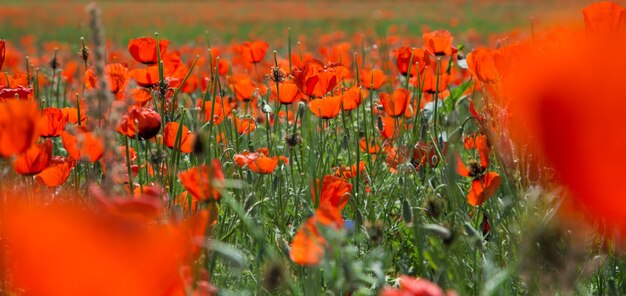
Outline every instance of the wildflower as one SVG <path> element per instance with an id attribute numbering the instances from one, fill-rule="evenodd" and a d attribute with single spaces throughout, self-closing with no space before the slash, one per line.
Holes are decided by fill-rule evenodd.
<path id="1" fill-rule="evenodd" d="M 309 108 L 313 114 L 320 118 L 325 119 L 331 119 L 335 117 L 340 113 L 341 109 L 342 95 L 336 95 L 338 96 L 327 97 L 311 100 L 309 104 Z"/>
<path id="2" fill-rule="evenodd" d="M 256 122 L 254 119 L 250 118 L 245 118 L 238 121 L 237 122 L 237 130 L 240 135 L 243 135 L 248 134 L 252 132 L 256 129 Z"/>
<path id="3" fill-rule="evenodd" d="M 289 105 L 296 101 L 300 97 L 300 93 L 297 86 L 293 82 L 289 81 L 285 81 L 278 84 L 278 94 L 276 88 L 276 84 L 272 85 L 270 88 L 272 92 L 272 96 L 274 99 L 278 99 L 279 102 L 284 105 Z"/>
<path id="4" fill-rule="evenodd" d="M 423 38 L 425 45 L 426 49 L 431 53 L 437 56 L 443 56 L 441 55 L 450 56 L 453 51 L 453 36 L 449 31 L 445 30 L 437 30 L 435 31 L 423 33 Z"/>
<path id="5" fill-rule="evenodd" d="M 210 165 L 200 165 L 179 173 L 178 176 L 183 187 L 192 195 L 193 199 L 202 201 L 209 200 L 220 200 L 220 195 L 219 191 L 223 185 L 224 177 L 222 170 L 221 163 L 217 160 L 213 160 Z"/>
<path id="6" fill-rule="evenodd" d="M 311 266 L 319 264 L 324 256 L 327 243 L 320 230 L 320 226 L 337 230 L 343 226 L 343 220 L 340 214 L 339 209 L 333 206 L 329 203 L 322 203 L 317 209 L 314 216 L 308 218 L 296 233 L 290 247 L 289 255 L 292 261 L 300 265 Z"/>
<path id="7" fill-rule="evenodd" d="M 77 126 L 70 132 L 64 131 L 60 133 L 63 145 L 71 158 L 75 160 L 85 160 L 92 163 L 100 159 L 104 153 L 104 142 L 100 138 L 96 136 L 84 126 Z"/>
<path id="8" fill-rule="evenodd" d="M 14 170 L 21 175 L 33 175 L 39 173 L 48 167 L 52 154 L 53 143 L 49 138 L 40 144 L 36 143 L 34 144 L 24 152 L 17 155 L 12 164 Z"/>
<path id="9" fill-rule="evenodd" d="M 196 135 L 190 131 L 187 126 L 180 124 L 176 122 L 169 122 L 164 126 L 163 136 L 163 140 L 166 146 L 171 149 L 177 149 L 183 153 L 190 153 L 193 151 L 194 145 L 196 139 Z M 180 135 L 178 134 L 180 129 Z"/>
<path id="10" fill-rule="evenodd" d="M 386 287 L 380 292 L 379 296 L 452 296 L 457 294 L 452 291 L 445 292 L 437 285 L 427 280 L 423 279 L 410 277 L 411 276 L 402 275 L 399 279 L 399 287 L 397 288 Z"/>
<path id="11" fill-rule="evenodd" d="M 269 47 L 268 43 L 264 41 L 256 40 L 258 41 L 248 41 L 243 43 L 235 48 L 235 51 L 239 52 L 242 56 L 245 61 L 252 64 L 261 62 L 264 58 Z"/>
<path id="12" fill-rule="evenodd" d="M 64 131 L 68 120 L 61 109 L 49 107 L 44 109 L 41 119 L 39 123 L 39 131 L 41 137 L 55 137 L 59 136 L 62 131 Z"/>
<path id="13" fill-rule="evenodd" d="M 401 75 L 406 76 L 418 76 L 417 72 L 419 68 L 420 73 L 424 71 L 425 67 L 431 64 L 431 55 L 422 49 L 418 48 L 401 47 L 393 51 L 394 56 L 396 60 L 396 65 Z M 411 61 L 412 56 L 412 65 L 408 65 Z M 408 73 L 410 67 L 411 69 L 411 73 Z"/>
<path id="14" fill-rule="evenodd" d="M 360 75 L 361 84 L 366 88 L 376 90 L 383 86 L 387 79 L 386 75 L 382 71 L 378 69 L 369 70 L 363 69 Z"/>
<path id="15" fill-rule="evenodd" d="M 48 187 L 56 187 L 62 185 L 68 178 L 75 163 L 74 159 L 57 156 L 55 156 L 50 159 L 49 165 L 42 171 L 35 175 L 35 180 L 40 184 L 44 185 Z"/>
<path id="16" fill-rule="evenodd" d="M 403 88 L 398 89 L 394 90 L 393 94 L 384 93 L 380 93 L 380 101 L 383 107 L 386 114 L 391 117 L 398 117 L 404 115 L 409 104 L 410 100 L 410 95 L 409 91 Z"/>
<path id="17" fill-rule="evenodd" d="M 480 164 L 474 161 L 469 163 L 469 167 L 466 166 L 457 154 L 457 172 L 459 175 L 473 178 L 471 188 L 468 197 L 468 203 L 473 206 L 477 206 L 481 205 L 492 196 L 494 195 L 501 183 L 501 178 L 496 172 L 487 172 L 486 170 L 489 165 L 489 157 L 490 149 L 488 145 L 488 141 L 486 135 L 478 135 L 474 139 L 466 140 L 466 149 L 478 149 L 480 160 Z"/>
<path id="18" fill-rule="evenodd" d="M 341 97 L 343 108 L 346 111 L 350 111 L 356 109 L 362 102 L 363 98 L 367 98 L 367 91 L 363 90 L 356 86 L 354 86 L 344 91 Z"/>
<path id="19" fill-rule="evenodd" d="M 349 70 L 341 64 L 329 64 L 325 65 L 319 60 L 312 59 L 306 61 L 303 66 L 293 68 L 291 72 L 295 82 L 300 91 L 310 97 L 319 98 L 332 90 L 349 74 Z"/>
<path id="20" fill-rule="evenodd" d="M 137 133 L 138 133 L 139 138 L 143 140 L 153 138 L 160 131 L 161 125 L 161 116 L 156 112 L 147 108 L 134 108 L 125 115 L 124 115 L 116 130 L 121 134 L 133 139 L 135 138 Z"/>
<path id="21" fill-rule="evenodd" d="M 128 50 L 131 56 L 138 62 L 143 64 L 150 65 L 158 63 L 157 48 L 157 42 L 155 38 L 145 37 L 138 37 L 140 38 L 130 39 L 128 46 Z M 161 57 L 164 57 L 166 53 L 169 44 L 169 40 L 159 40 L 159 49 Z"/>
<path id="22" fill-rule="evenodd" d="M 479 81 L 488 83 L 497 81 L 501 76 L 502 69 L 503 57 L 498 51 L 484 48 L 477 48 L 468 55 L 467 60 L 469 70 Z"/>
<path id="23" fill-rule="evenodd" d="M 318 198 L 318 194 L 315 189 L 311 192 L 313 203 L 319 205 L 326 203 L 328 203 L 339 210 L 343 209 L 347 203 L 352 189 L 352 185 L 346 180 L 342 178 L 336 176 L 330 175 L 326 175 L 322 180 L 321 188 L 319 188 L 319 204 L 316 200 Z M 319 187 L 319 179 L 317 182 Z"/>
<path id="24" fill-rule="evenodd" d="M 40 112 L 35 101 L 18 101 L 12 100 L 10 101 L 0 102 L 0 156 L 6 157 L 24 152 L 35 142 L 39 135 L 38 130 L 40 119 Z"/>
<path id="25" fill-rule="evenodd" d="M 0 86 L 0 101 L 3 100 L 13 100 L 17 98 L 21 100 L 25 100 L 31 97 L 33 91 L 32 88 L 24 87 L 20 85 L 11 88 Z"/>

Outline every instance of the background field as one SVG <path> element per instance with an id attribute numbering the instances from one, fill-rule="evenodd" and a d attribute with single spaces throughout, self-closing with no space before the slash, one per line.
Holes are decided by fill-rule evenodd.
<path id="1" fill-rule="evenodd" d="M 320 34 L 340 30 L 348 34 L 371 31 L 387 33 L 392 24 L 400 34 L 421 34 L 424 27 L 448 29 L 456 36 L 469 30 L 481 34 L 485 39 L 491 32 L 503 32 L 530 24 L 529 18 L 535 17 L 539 23 L 544 18 L 579 16 L 579 8 L 591 1 L 466 1 L 458 0 L 436 1 L 367 1 L 346 0 L 342 1 L 157 1 L 148 3 L 144 1 L 102 1 L 98 3 L 102 10 L 107 38 L 114 42 L 125 43 L 128 39 L 141 35 L 150 35 L 156 31 L 176 42 L 192 41 L 198 38 L 204 39 L 205 32 L 209 32 L 213 40 L 229 41 L 233 39 L 239 40 L 254 37 L 268 40 L 276 38 L 276 33 L 291 27 L 296 35 Z M 36 35 L 40 41 L 53 40 L 64 42 L 76 42 L 79 35 L 87 35 L 85 7 L 88 1 L 3 1 L 0 17 L 0 36 L 13 41 L 27 35 Z"/>

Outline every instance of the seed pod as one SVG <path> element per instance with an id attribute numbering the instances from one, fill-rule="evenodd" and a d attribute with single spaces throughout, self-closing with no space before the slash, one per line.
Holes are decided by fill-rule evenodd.
<path id="1" fill-rule="evenodd" d="M 412 222 L 413 216 L 412 210 L 410 205 L 406 199 L 403 199 L 402 204 L 402 212 L 403 218 L 405 222 L 407 224 Z"/>
<path id="2" fill-rule="evenodd" d="M 298 106 L 298 117 L 301 118 L 304 116 L 304 112 L 306 107 L 304 102 L 300 102 Z"/>

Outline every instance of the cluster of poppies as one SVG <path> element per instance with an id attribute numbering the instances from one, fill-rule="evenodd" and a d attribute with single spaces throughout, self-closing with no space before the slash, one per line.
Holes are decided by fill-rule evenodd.
<path id="1" fill-rule="evenodd" d="M 315 55 L 299 44 L 297 52 L 268 55 L 270 44 L 257 39 L 226 47 L 174 46 L 170 41 L 155 36 L 130 39 L 126 51 L 106 47 L 107 61 L 101 69 L 84 43 L 78 57 L 65 56 L 66 45 L 55 44 L 54 54 L 33 55 L 33 49 L 0 40 L 0 95 L 0 157 L 12 167 L 0 194 L 12 203 L 25 186 L 34 187 L 38 206 L 68 193 L 91 206 L 45 207 L 7 216 L 10 250 L 19 250 L 10 264 L 14 285 L 36 294 L 82 294 L 90 288 L 133 295 L 177 294 L 191 287 L 204 287 L 199 296 L 215 292 L 195 262 L 218 220 L 220 206 L 231 179 L 272 177 L 276 187 L 282 170 L 306 164 L 294 151 L 314 150 L 316 143 L 305 143 L 304 131 L 345 138 L 335 151 L 342 156 L 316 155 L 337 162 L 321 168 L 320 176 L 298 171 L 308 182 L 310 218 L 296 217 L 286 254 L 296 265 L 320 266 L 334 246 L 325 234 L 346 230 L 345 208 L 352 210 L 348 200 L 372 198 L 373 178 L 415 176 L 421 177 L 455 170 L 464 195 L 458 197 L 473 214 L 496 195 L 507 174 L 504 165 L 533 182 L 543 182 L 524 170 L 540 168 L 546 161 L 559 172 L 559 180 L 595 215 L 613 221 L 618 228 L 626 229 L 626 209 L 620 206 L 624 189 L 619 186 L 626 140 L 621 113 L 626 109 L 618 71 L 624 62 L 616 58 L 626 47 L 626 10 L 617 4 L 604 2 L 584 8 L 585 29 L 538 31 L 532 40 L 514 40 L 496 49 L 476 48 L 465 57 L 462 45 L 455 46 L 452 34 L 445 30 L 428 31 L 421 36 L 422 47 L 410 47 L 416 40 L 389 41 L 391 50 L 371 50 L 366 58 L 348 43 L 328 38 Z M 398 289 L 384 288 L 380 295 L 446 295 L 441 288 L 425 280 L 401 276 Z M 51 221 L 48 235 L 29 237 L 45 221 Z M 149 275 L 140 275 L 144 265 L 156 266 Z M 571 62 L 581 56 L 595 58 L 590 63 Z M 44 254 L 45 265 L 31 258 L 31 254 Z M 74 273 L 58 275 L 66 262 Z M 103 224 L 121 225 L 102 233 Z M 136 277 L 150 278 L 148 282 L 131 282 Z M 111 245 L 118 257 L 102 248 Z M 539 157 L 525 157 L 527 150 Z M 542 74 L 532 69 L 541 64 Z M 100 279 L 112 281 L 108 288 Z"/>

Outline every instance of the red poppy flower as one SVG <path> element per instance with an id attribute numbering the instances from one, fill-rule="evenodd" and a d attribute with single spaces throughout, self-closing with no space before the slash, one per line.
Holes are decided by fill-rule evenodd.
<path id="1" fill-rule="evenodd" d="M 248 63 L 257 63 L 261 62 L 264 58 L 269 47 L 268 43 L 264 41 L 247 41 L 236 47 L 236 51 L 238 51 L 242 56 L 244 60 Z"/>
<path id="2" fill-rule="evenodd" d="M 459 175 L 473 178 L 472 182 L 472 186 L 468 195 L 468 203 L 473 206 L 477 206 L 481 205 L 492 196 L 494 195 L 501 182 L 500 176 L 494 172 L 486 172 L 486 170 L 489 165 L 489 159 L 490 149 L 487 137 L 484 135 L 479 135 L 474 138 L 465 139 L 464 144 L 467 149 L 475 149 L 479 152 L 480 164 L 474 161 L 469 163 L 469 167 L 465 165 L 459 155 L 457 153 L 457 172 Z"/>
<path id="3" fill-rule="evenodd" d="M 427 53 L 427 52 L 420 48 L 414 48 L 412 51 L 411 48 L 404 46 L 406 47 L 401 47 L 393 51 L 393 53 L 396 59 L 396 65 L 401 75 L 406 76 L 413 76 L 417 76 L 417 68 L 421 72 L 423 72 L 425 67 L 431 64 L 431 55 Z M 411 73 L 408 75 L 409 68 L 409 64 L 411 61 L 411 55 L 413 58 L 411 67 Z"/>
<path id="4" fill-rule="evenodd" d="M 161 127 L 161 116 L 156 112 L 147 108 L 134 108 L 129 111 L 127 115 L 124 115 L 116 130 L 121 134 L 133 139 L 136 137 L 137 132 L 141 140 L 149 139 L 157 135 Z"/>
<path id="5" fill-rule="evenodd" d="M 35 180 L 40 184 L 49 187 L 56 187 L 61 185 L 65 183 L 69 176 L 73 167 L 74 167 L 75 161 L 70 158 L 66 158 L 58 156 L 55 156 L 50 159 L 49 165 L 42 171 L 35 176 Z"/>
<path id="6" fill-rule="evenodd" d="M 368 153 L 371 154 L 377 154 L 379 151 L 380 153 L 380 146 L 376 144 L 373 140 L 372 141 L 371 139 L 369 144 L 365 139 L 366 138 L 361 138 L 359 141 L 359 146 L 362 152 Z"/>
<path id="7" fill-rule="evenodd" d="M 62 112 L 64 117 L 67 118 L 68 123 L 77 124 L 79 123 L 78 116 L 78 109 L 76 108 L 71 107 L 67 107 L 61 109 Z M 85 109 L 81 109 L 80 112 L 80 121 L 81 125 L 84 125 L 87 117 L 87 112 Z"/>
<path id="8" fill-rule="evenodd" d="M 504 63 L 503 58 L 499 51 L 483 48 L 477 48 L 468 55 L 467 58 L 468 69 L 479 81 L 487 83 L 497 81 L 501 76 L 503 64 Z"/>
<path id="9" fill-rule="evenodd" d="M 254 119 L 250 118 L 247 117 L 242 119 L 236 120 L 237 130 L 240 135 L 248 134 L 255 130 L 256 128 L 256 122 Z"/>
<path id="10" fill-rule="evenodd" d="M 0 156 L 6 157 L 26 151 L 38 138 L 38 127 L 40 119 L 40 111 L 35 101 L 19 101 L 11 100 L 9 101 L 0 102 Z"/>
<path id="11" fill-rule="evenodd" d="M 406 147 L 386 146 L 384 151 L 386 155 L 385 156 L 385 162 L 386 162 L 390 172 L 397 173 L 397 168 L 398 164 L 404 163 L 406 159 L 405 155 L 410 155 L 410 150 Z"/>
<path id="12" fill-rule="evenodd" d="M 267 91 L 266 85 L 260 85 L 252 81 L 251 77 L 247 75 L 234 75 L 231 79 L 231 88 L 235 94 L 237 99 L 243 101 L 250 101 L 254 95 L 255 91 L 259 91 L 259 95 L 264 95 Z"/>
<path id="13" fill-rule="evenodd" d="M 235 163 L 240 167 L 247 165 L 251 162 L 255 160 L 262 155 L 268 156 L 267 155 L 268 151 L 264 148 L 262 148 L 254 152 L 244 151 L 241 153 L 235 154 L 234 159 Z"/>
<path id="14" fill-rule="evenodd" d="M 64 114 L 62 110 L 58 108 L 54 108 L 50 107 L 44 109 L 41 119 L 39 123 L 39 131 L 41 137 L 55 137 L 59 136 L 61 132 L 65 130 L 65 127 L 67 123 L 67 118 Z"/>
<path id="15" fill-rule="evenodd" d="M 190 131 L 187 126 L 183 125 L 182 126 L 176 122 L 168 122 L 164 128 L 163 137 L 164 142 L 168 148 L 173 149 L 176 147 L 183 153 L 192 153 L 196 136 L 196 135 Z M 178 146 L 176 141 L 178 137 Z M 181 131 L 179 137 L 179 130 Z"/>
<path id="16" fill-rule="evenodd" d="M 310 97 L 319 98 L 334 89 L 344 78 L 348 76 L 349 72 L 348 68 L 340 64 L 329 64 L 325 65 L 319 60 L 312 59 L 306 61 L 303 66 L 293 68 L 291 73 L 298 88 L 305 94 Z"/>
<path id="17" fill-rule="evenodd" d="M 109 86 L 109 90 L 119 99 L 123 98 L 123 92 L 127 84 L 128 80 L 130 76 L 129 72 L 125 65 L 117 63 L 107 64 L 105 67 L 105 73 L 108 80 Z M 95 72 L 91 67 L 85 72 L 85 89 L 94 89 L 98 87 L 97 82 L 98 84 L 97 78 Z"/>
<path id="18" fill-rule="evenodd" d="M 21 100 L 25 100 L 32 96 L 33 91 L 32 88 L 22 87 L 24 86 L 18 85 L 16 87 L 10 88 L 4 86 L 0 86 L 0 99 L 7 100 L 13 100 L 17 98 Z"/>
<path id="19" fill-rule="evenodd" d="M 611 34 L 620 34 L 624 33 L 626 21 L 626 14 L 625 9 L 618 4 L 618 3 L 606 1 L 607 2 L 599 2 L 591 4 L 583 9 L 582 13 L 584 17 L 585 26 L 588 32 L 608 36 Z"/>
<path id="20" fill-rule="evenodd" d="M 365 167 L 366 163 L 364 161 L 360 161 L 358 166 L 358 170 L 357 171 L 357 166 L 356 164 L 351 166 L 352 167 L 346 167 L 342 165 L 335 171 L 335 176 L 347 179 L 353 178 L 357 176 L 357 174 L 361 174 L 365 169 Z"/>
<path id="21" fill-rule="evenodd" d="M 410 92 L 403 88 L 394 90 L 393 94 L 384 93 L 380 93 L 380 101 L 387 116 L 394 117 L 398 117 L 404 115 L 409 104 L 410 100 Z"/>
<path id="22" fill-rule="evenodd" d="M 275 82 L 270 88 L 272 91 L 272 98 L 277 100 L 282 104 L 287 105 L 291 104 L 299 98 L 300 94 L 297 86 L 292 81 L 286 81 L 278 84 L 278 95 L 276 92 L 276 86 Z"/>
<path id="23" fill-rule="evenodd" d="M 150 65 L 158 63 L 158 60 L 156 44 L 157 43 L 155 38 L 143 37 L 138 38 L 129 40 L 128 50 L 132 57 L 138 62 L 144 64 Z M 162 59 L 164 57 L 167 50 L 169 44 L 169 40 L 159 40 L 159 48 Z"/>
<path id="24" fill-rule="evenodd" d="M 363 69 L 360 74 L 360 80 L 363 87 L 376 90 L 383 86 L 387 79 L 386 75 L 382 71 L 378 69 L 369 70 Z"/>
<path id="25" fill-rule="evenodd" d="M 338 96 L 326 97 L 318 99 L 314 99 L 309 102 L 309 108 L 313 114 L 320 118 L 325 119 L 331 119 L 337 116 L 341 112 L 342 96 L 340 95 L 336 95 Z"/>
<path id="26" fill-rule="evenodd" d="M 261 155 L 253 161 L 249 162 L 248 165 L 251 171 L 256 173 L 265 174 L 269 174 L 273 173 L 277 166 L 279 162 L 279 158 L 275 156 L 273 157 L 268 157 L 264 155 Z"/>
<path id="27" fill-rule="evenodd" d="M 140 107 L 142 107 L 146 106 L 149 102 L 153 100 L 151 91 L 150 89 L 142 88 L 136 88 L 131 92 L 131 96 L 134 102 L 133 105 Z"/>
<path id="28" fill-rule="evenodd" d="M 442 55 L 449 56 L 452 54 L 453 48 L 453 36 L 449 31 L 445 30 L 435 30 L 437 31 L 427 32 L 422 35 L 425 45 L 426 49 L 433 54 L 438 56 Z"/>
<path id="29" fill-rule="evenodd" d="M 60 134 L 64 148 L 73 159 L 78 160 L 85 160 L 92 163 L 100 159 L 104 153 L 104 144 L 102 140 L 97 137 L 84 126 L 76 126 L 72 132 L 68 132 L 64 131 Z"/>
<path id="30" fill-rule="evenodd" d="M 422 92 L 431 94 L 440 93 L 440 99 L 442 98 L 441 94 L 446 91 L 450 77 L 445 71 L 441 71 L 437 78 L 436 70 L 436 66 L 425 70 L 421 78 L 422 79 L 421 84 Z M 418 86 L 419 81 L 417 80 L 417 76 L 411 79 L 410 83 L 415 86 Z"/>
<path id="31" fill-rule="evenodd" d="M 344 110 L 349 111 L 356 109 L 362 102 L 363 99 L 367 97 L 368 94 L 367 91 L 363 90 L 356 86 L 354 86 L 344 91 L 341 97 Z"/>
<path id="32" fill-rule="evenodd" d="M 392 117 L 386 116 L 380 116 L 383 125 L 383 129 L 380 131 L 382 136 L 386 139 L 390 139 L 394 138 L 399 135 L 397 130 L 396 132 L 396 119 Z"/>
<path id="33" fill-rule="evenodd" d="M 297 264 L 307 266 L 313 266 L 319 264 L 324 255 L 325 251 L 326 241 L 317 228 L 318 221 L 315 216 L 306 220 L 295 235 L 290 247 L 290 259 Z"/>
<path id="34" fill-rule="evenodd" d="M 427 280 L 423 279 L 410 277 L 411 276 L 401 275 L 399 282 L 399 286 L 397 289 L 388 287 L 383 288 L 378 296 L 452 296 L 457 294 L 453 291 L 444 292 L 439 286 Z"/>
<path id="35" fill-rule="evenodd" d="M 228 98 L 224 99 L 221 97 L 216 97 L 214 105 L 212 101 L 207 100 L 204 105 L 204 120 L 208 122 L 212 114 L 215 124 L 219 124 L 231 113 L 233 108 L 228 101 Z M 199 111 L 203 109 L 202 106 L 202 101 L 199 101 L 198 104 Z"/>
<path id="36" fill-rule="evenodd" d="M 263 174 L 270 174 L 274 171 L 278 164 L 281 159 L 288 163 L 288 159 L 281 157 L 274 156 L 269 158 L 267 148 L 262 148 L 254 152 L 245 151 L 241 153 L 234 156 L 234 160 L 237 165 L 241 167 L 247 165 L 252 172 Z"/>
<path id="37" fill-rule="evenodd" d="M 328 203 L 339 210 L 342 210 L 348 202 L 352 188 L 352 184 L 346 180 L 342 178 L 331 175 L 327 175 L 323 178 L 320 190 L 319 198 L 319 202 L 318 206 L 325 203 Z M 317 200 L 317 195 L 314 189 L 311 191 L 313 203 L 315 204 Z M 318 182 L 318 187 L 319 185 L 319 179 Z"/>
<path id="38" fill-rule="evenodd" d="M 52 154 L 53 143 L 50 139 L 46 139 L 42 144 L 34 144 L 24 152 L 17 155 L 12 164 L 13 168 L 18 174 L 25 175 L 33 175 L 38 173 L 44 170 L 49 164 Z"/>
<path id="39" fill-rule="evenodd" d="M 473 206 L 477 206 L 481 205 L 492 196 L 496 193 L 497 190 L 501 183 L 501 177 L 497 173 L 493 172 L 487 172 L 485 174 L 473 179 L 472 184 L 470 191 L 468 195 L 468 203 Z"/>
<path id="40" fill-rule="evenodd" d="M 137 84 L 143 87 L 150 88 L 158 84 L 160 80 L 159 73 L 159 69 L 157 65 L 152 65 L 154 66 L 149 66 L 145 68 L 136 68 L 129 72 L 130 77 L 134 79 Z"/>
<path id="41" fill-rule="evenodd" d="M 290 247 L 290 259 L 294 262 L 300 265 L 311 266 L 319 264 L 325 253 L 327 243 L 318 227 L 322 226 L 334 229 L 338 229 L 343 226 L 343 220 L 338 209 L 329 203 L 322 203 L 316 211 L 314 216 L 307 219 L 295 235 Z"/>
<path id="42" fill-rule="evenodd" d="M 186 171 L 180 172 L 178 176 L 182 185 L 192 196 L 196 200 L 220 200 L 220 195 L 219 190 L 221 187 L 224 180 L 221 164 L 218 160 L 213 160 L 210 166 L 205 164 L 193 167 Z"/>
<path id="43" fill-rule="evenodd" d="M 67 203 L 35 208 L 19 207 L 3 220 L 3 233 L 12 252 L 6 263 L 11 275 L 9 287 L 35 295 L 184 295 L 187 288 L 181 273 L 199 254 L 198 241 L 203 240 L 210 217 L 208 212 L 204 210 L 178 223 L 160 223 L 154 219 L 130 221 L 123 216 L 141 215 L 140 211 L 148 207 L 135 207 L 137 200 L 127 198 L 119 203 L 115 201 L 112 206 L 126 215 L 114 215 Z M 42 224 L 47 230 L 41 232 Z"/>
<path id="44" fill-rule="evenodd" d="M 431 143 L 424 142 L 420 141 L 414 145 L 412 155 L 411 162 L 417 170 L 422 166 L 429 165 L 431 167 L 436 167 L 440 162 L 439 155 L 436 151 L 435 146 Z M 444 142 L 441 149 L 442 149 L 441 154 L 445 155 L 447 148 L 447 143 Z"/>

